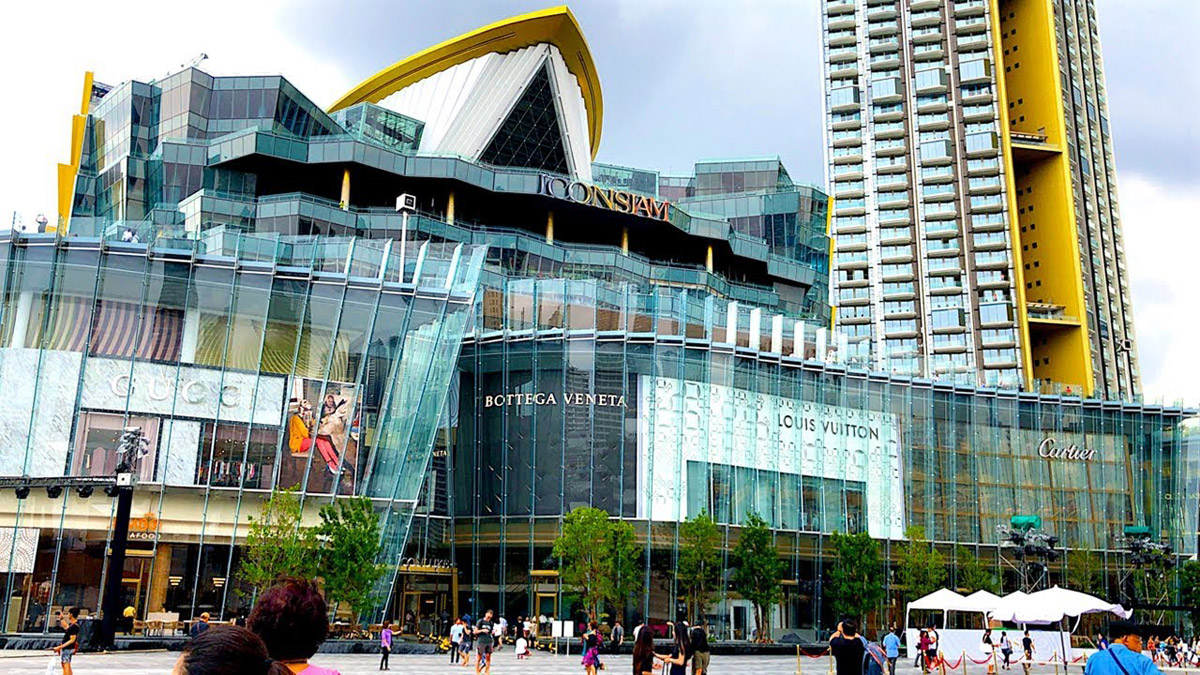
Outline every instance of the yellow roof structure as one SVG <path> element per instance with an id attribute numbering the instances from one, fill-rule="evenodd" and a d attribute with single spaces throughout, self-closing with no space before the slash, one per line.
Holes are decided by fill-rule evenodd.
<path id="1" fill-rule="evenodd" d="M 588 116 L 590 144 L 593 160 L 598 152 L 602 126 L 603 104 L 599 78 L 588 46 L 576 19 L 567 6 L 558 6 L 506 19 L 480 28 L 419 52 L 382 70 L 353 88 L 330 107 L 330 113 L 364 102 L 377 103 L 392 94 L 408 86 L 452 67 L 490 53 L 503 53 L 542 43 L 553 44 L 561 52 L 569 70 L 578 80 Z"/>

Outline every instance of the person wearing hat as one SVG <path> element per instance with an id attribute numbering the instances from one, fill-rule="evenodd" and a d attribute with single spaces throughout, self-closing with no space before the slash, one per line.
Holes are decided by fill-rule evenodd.
<path id="1" fill-rule="evenodd" d="M 1142 638 L 1134 624 L 1123 621 L 1111 622 L 1109 630 L 1110 644 L 1108 649 L 1096 653 L 1087 660 L 1085 668 L 1085 675 L 1161 675 L 1161 671 L 1150 658 L 1142 654 Z"/>
<path id="2" fill-rule="evenodd" d="M 210 616 L 208 612 L 203 612 L 198 620 L 191 626 L 190 635 L 193 639 L 202 634 L 210 628 L 209 622 Z"/>

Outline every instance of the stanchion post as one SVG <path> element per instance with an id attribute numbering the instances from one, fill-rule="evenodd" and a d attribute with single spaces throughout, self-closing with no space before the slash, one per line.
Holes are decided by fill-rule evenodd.
<path id="1" fill-rule="evenodd" d="M 1054 663 L 1055 671 L 1055 675 L 1059 675 L 1058 661 L 1057 656 L 1057 652 L 1054 652 L 1051 659 Z"/>
<path id="2" fill-rule="evenodd" d="M 829 656 L 829 675 L 834 675 L 834 661 L 832 653 L 831 648 L 826 650 Z"/>
<path id="3" fill-rule="evenodd" d="M 965 650 L 963 650 L 961 654 L 961 660 L 963 675 L 966 675 L 967 671 L 967 660 L 965 654 Z"/>
<path id="4" fill-rule="evenodd" d="M 795 675 L 801 675 L 801 650 L 799 644 L 797 644 L 796 649 L 796 668 Z"/>

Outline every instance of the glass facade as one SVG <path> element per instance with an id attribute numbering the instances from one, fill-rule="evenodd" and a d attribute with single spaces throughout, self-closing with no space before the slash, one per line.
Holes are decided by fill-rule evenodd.
<path id="1" fill-rule="evenodd" d="M 538 598 L 559 591 L 529 571 L 556 567 L 549 553 L 563 514 L 580 505 L 594 506 L 634 523 L 644 549 L 646 594 L 633 609 L 642 616 L 665 620 L 677 594 L 673 579 L 680 521 L 705 510 L 721 525 L 727 548 L 737 541 L 737 527 L 751 511 L 760 514 L 776 530 L 776 543 L 789 562 L 787 598 L 776 620 L 781 627 L 813 628 L 834 619 L 820 597 L 829 533 L 864 531 L 879 539 L 888 555 L 908 525 L 920 525 L 940 545 L 964 544 L 996 569 L 1001 568 L 997 528 L 1016 514 L 1040 514 L 1063 548 L 1098 550 L 1111 568 L 1106 582 L 1115 588 L 1125 525 L 1144 524 L 1186 556 L 1195 550 L 1197 497 L 1190 491 L 1181 411 L 963 387 L 859 371 L 772 353 L 768 341 L 754 345 L 752 322 L 725 311 L 687 312 L 683 297 L 608 294 L 592 282 L 508 280 L 505 295 L 520 295 L 532 313 L 502 325 L 476 325 L 460 360 L 459 404 L 450 452 L 446 508 L 429 517 L 449 517 L 453 530 L 445 540 L 421 543 L 456 561 L 471 601 L 517 615 L 543 605 Z M 709 608 L 710 620 L 732 635 L 743 629 L 729 623 L 743 601 L 726 599 Z M 1045 458 L 1048 445 L 1094 449 L 1090 462 Z M 900 597 L 889 585 L 888 606 Z M 1016 578 L 1008 576 L 1005 589 L 1015 590 Z M 1061 579 L 1064 560 L 1051 573 Z"/>
<path id="2" fill-rule="evenodd" d="M 124 427 L 139 426 L 150 440 L 134 502 L 134 523 L 124 591 L 141 616 L 160 611 L 187 617 L 206 611 L 225 616 L 245 613 L 247 599 L 236 582 L 239 542 L 262 499 L 273 489 L 296 488 L 309 518 L 334 496 L 357 494 L 371 497 L 382 519 L 387 559 L 398 559 L 414 512 L 463 335 L 469 328 L 485 247 L 417 241 L 407 243 L 335 237 L 282 238 L 212 232 L 189 247 L 165 238 L 148 245 L 49 235 L 0 238 L 0 378 L 11 401 L 0 452 L 0 476 L 112 476 L 116 465 L 115 448 Z M 0 622 L 7 631 L 43 631 L 56 606 L 97 607 L 114 503 L 98 493 L 85 499 L 69 489 L 53 500 L 42 491 L 18 501 L 11 490 L 0 495 L 6 543 L 0 556 L 7 599 Z"/>

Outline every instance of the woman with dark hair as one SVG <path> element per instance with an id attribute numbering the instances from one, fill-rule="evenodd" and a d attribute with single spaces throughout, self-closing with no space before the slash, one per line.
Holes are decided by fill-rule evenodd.
<path id="1" fill-rule="evenodd" d="M 291 672 L 309 675 L 340 675 L 337 671 L 309 664 L 308 661 L 327 637 L 329 627 L 327 605 L 314 584 L 305 579 L 286 578 L 265 591 L 259 598 L 248 619 L 248 627 L 263 640 L 271 657 L 283 663 Z"/>
<path id="2" fill-rule="evenodd" d="M 383 623 L 380 638 L 381 657 L 380 670 L 391 670 L 388 662 L 393 640 L 393 632 L 389 621 L 385 620 Z"/>
<path id="3" fill-rule="evenodd" d="M 266 646 L 260 638 L 248 629 L 235 626 L 215 626 L 187 642 L 172 671 L 172 675 L 289 675 L 290 671 L 286 665 L 270 658 Z"/>
<path id="4" fill-rule="evenodd" d="M 644 627 L 638 632 L 633 649 L 633 666 L 632 675 L 652 675 L 655 668 L 654 637 L 653 630 Z"/>
<path id="5" fill-rule="evenodd" d="M 584 655 L 581 663 L 585 668 L 586 675 L 595 675 L 599 669 L 603 668 L 599 658 L 599 654 L 602 638 L 598 629 L 598 623 L 592 620 L 588 625 L 587 630 L 582 636 L 584 651 Z"/>
<path id="6" fill-rule="evenodd" d="M 686 628 L 680 624 L 669 624 L 672 628 L 674 640 L 670 656 L 655 654 L 655 656 L 669 666 L 669 675 L 686 675 L 687 669 L 687 662 L 691 656 L 691 646 L 687 636 Z"/>
<path id="7" fill-rule="evenodd" d="M 692 666 L 692 675 L 707 675 L 709 669 L 710 651 L 705 630 L 701 627 L 697 626 L 691 632 Z"/>

